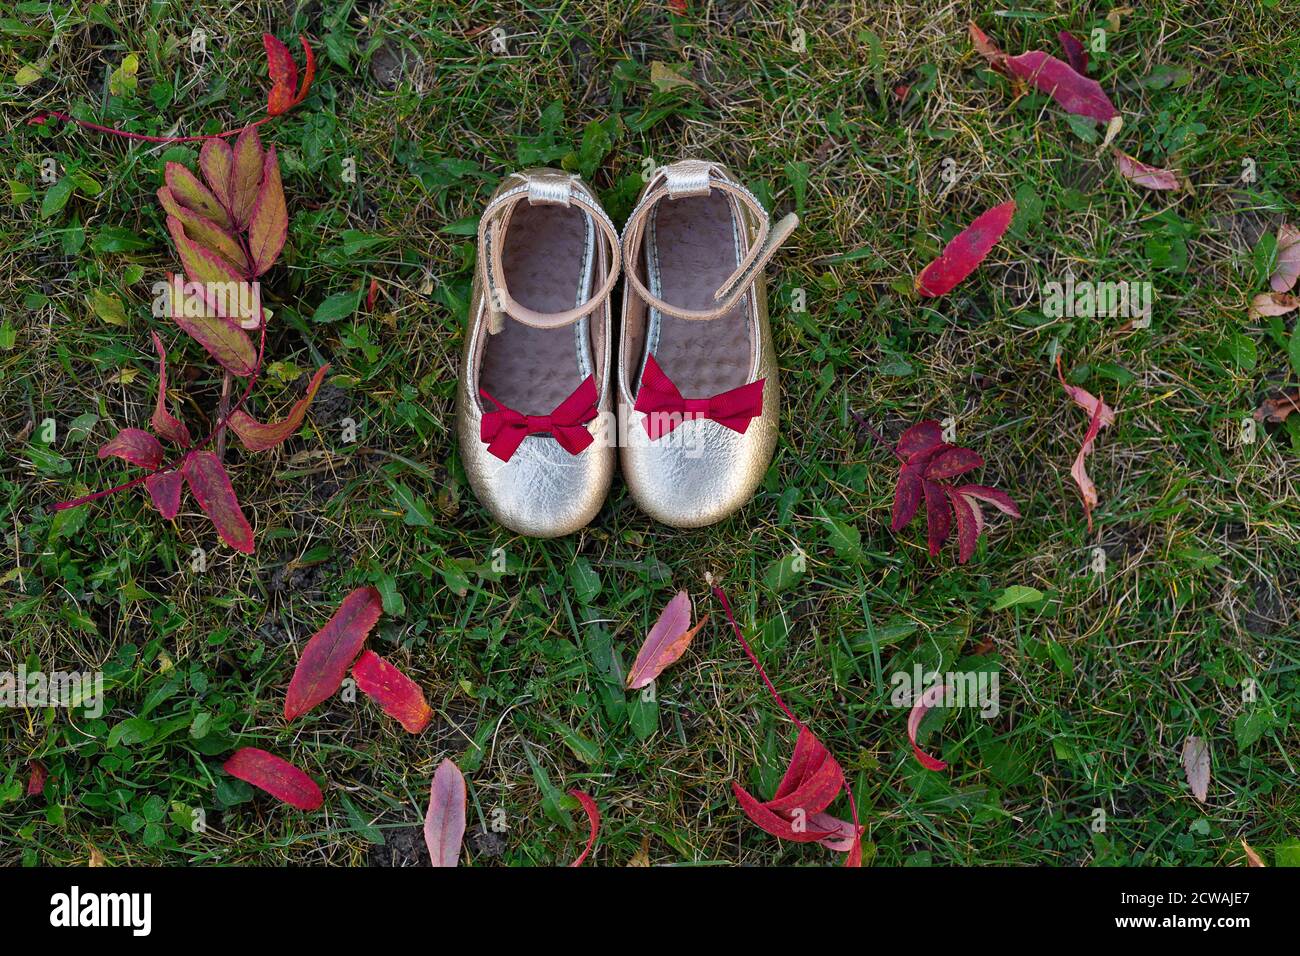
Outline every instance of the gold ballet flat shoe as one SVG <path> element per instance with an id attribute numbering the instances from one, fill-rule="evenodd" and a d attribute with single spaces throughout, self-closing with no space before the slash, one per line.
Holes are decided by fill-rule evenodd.
<path id="1" fill-rule="evenodd" d="M 620 459 L 624 477 L 635 502 L 655 520 L 677 527 L 703 527 L 733 514 L 750 499 L 770 463 L 778 433 L 780 391 L 776 358 L 769 324 L 763 268 L 799 221 L 790 213 L 772 229 L 762 204 L 718 164 L 687 159 L 659 169 L 647 184 L 622 234 L 626 278 L 617 373 L 621 428 Z"/>
<path id="2" fill-rule="evenodd" d="M 473 492 L 500 524 L 523 535 L 545 538 L 569 534 L 585 526 L 595 516 L 607 494 L 615 464 L 610 380 L 611 318 L 609 299 L 620 270 L 619 234 L 591 191 L 577 176 L 553 169 L 533 169 L 509 175 L 485 207 L 478 231 L 478 260 L 457 390 L 457 417 L 461 458 Z"/>

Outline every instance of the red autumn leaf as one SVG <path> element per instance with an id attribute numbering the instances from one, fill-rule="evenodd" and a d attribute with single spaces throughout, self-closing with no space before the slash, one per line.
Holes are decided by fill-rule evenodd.
<path id="1" fill-rule="evenodd" d="M 935 771 L 944 770 L 948 763 L 927 754 L 918 747 L 916 737 L 921 723 L 927 711 L 942 701 L 947 693 L 953 690 L 950 685 L 938 685 L 929 688 L 916 699 L 907 719 L 907 733 L 916 759 L 927 769 Z"/>
<path id="2" fill-rule="evenodd" d="M 146 469 L 155 470 L 162 466 L 165 451 L 153 435 L 140 429 L 132 428 L 124 428 L 112 439 L 99 448 L 98 457 L 102 459 L 112 456 L 120 457 L 130 463 Z"/>
<path id="3" fill-rule="evenodd" d="M 979 454 L 970 449 L 954 446 L 945 449 L 934 455 L 929 461 L 925 474 L 927 479 L 936 481 L 954 477 L 984 465 L 984 461 Z"/>
<path id="4" fill-rule="evenodd" d="M 236 550 L 248 554 L 254 553 L 255 548 L 252 530 L 240 507 L 225 469 L 215 454 L 209 451 L 197 451 L 188 453 L 180 469 L 199 506 L 212 521 L 223 541 Z"/>
<path id="5" fill-rule="evenodd" d="M 240 408 L 230 416 L 229 425 L 239 438 L 244 447 L 251 452 L 260 452 L 277 446 L 286 440 L 300 428 L 306 413 L 330 367 L 326 364 L 318 370 L 309 383 L 305 395 L 294 404 L 285 419 L 279 422 L 261 423 Z"/>
<path id="6" fill-rule="evenodd" d="M 376 305 L 379 286 L 378 279 L 372 276 L 369 286 L 366 299 L 366 312 L 373 313 Z"/>
<path id="7" fill-rule="evenodd" d="M 927 546 L 930 557 L 936 557 L 951 533 L 952 512 L 943 486 L 933 481 L 923 480 L 923 493 L 926 506 L 927 526 Z"/>
<path id="8" fill-rule="evenodd" d="M 258 350 L 241 327 L 229 318 L 221 315 L 216 307 L 202 295 L 190 293 L 179 276 L 173 276 L 169 286 L 170 316 L 179 327 L 193 338 L 226 370 L 240 377 L 248 377 L 257 370 Z M 190 283 L 190 288 L 198 292 L 204 291 Z"/>
<path id="9" fill-rule="evenodd" d="M 1074 35 L 1067 31 L 1059 31 L 1058 40 L 1069 64 L 1073 70 L 1082 76 L 1087 76 L 1089 56 L 1087 51 L 1081 42 Z"/>
<path id="10" fill-rule="evenodd" d="M 694 627 L 690 627 L 691 601 L 686 591 L 680 591 L 667 604 L 647 636 L 627 676 L 626 689 L 636 690 L 647 686 L 665 669 L 680 658 L 696 635 L 709 619 L 706 614 Z"/>
<path id="11" fill-rule="evenodd" d="M 172 470 L 149 475 L 145 480 L 145 485 L 154 506 L 165 519 L 174 519 L 179 512 L 184 478 L 180 470 Z"/>
<path id="12" fill-rule="evenodd" d="M 821 803 L 827 787 L 837 779 L 843 785 L 842 771 L 821 742 L 792 712 L 777 691 L 740 630 L 724 592 L 716 584 L 712 590 L 722 606 L 736 638 L 778 706 L 801 729 L 790 762 L 773 800 L 782 800 L 787 813 L 781 814 L 760 802 L 733 781 L 733 790 L 744 811 L 759 827 L 776 836 L 796 842 L 838 841 L 840 827 L 821 829 L 816 820 L 835 821 L 821 813 L 824 805 L 808 813 L 808 808 L 800 806 L 798 817 L 792 811 L 787 800 L 798 793 L 807 804 Z M 845 862 L 846 867 L 861 866 L 861 828 L 854 834 Z M 855 827 L 859 822 L 851 789 L 845 789 Z M 814 830 L 806 829 L 809 822 L 813 823 Z"/>
<path id="13" fill-rule="evenodd" d="M 1123 177 L 1142 187 L 1157 191 L 1175 191 L 1181 188 L 1181 184 L 1176 173 L 1172 170 L 1151 166 L 1141 162 L 1118 149 L 1114 149 L 1113 152 L 1118 170 Z"/>
<path id="14" fill-rule="evenodd" d="M 190 447 L 191 439 L 188 430 L 185 425 L 171 414 L 167 407 L 166 391 L 167 383 L 167 356 L 161 340 L 157 333 L 151 331 L 152 341 L 159 358 L 159 381 L 155 407 L 151 420 L 154 430 L 163 437 L 185 448 Z"/>
<path id="15" fill-rule="evenodd" d="M 280 115 L 302 102 L 308 94 L 315 74 L 314 54 L 305 37 L 299 37 L 304 50 L 305 61 L 302 87 L 298 90 L 298 69 L 285 44 L 270 34 L 263 34 L 263 40 L 268 62 L 268 73 L 273 85 L 268 95 L 267 113 L 271 116 Z"/>
<path id="16" fill-rule="evenodd" d="M 358 689 L 377 701 L 385 713 L 399 721 L 409 733 L 418 734 L 426 728 L 432 717 L 432 712 L 419 685 L 409 678 L 396 667 L 369 650 L 365 650 L 352 666 L 352 673 Z"/>
<path id="17" fill-rule="evenodd" d="M 286 696 L 284 716 L 288 722 L 294 720 L 334 694 L 361 651 L 366 638 L 382 613 L 382 599 L 374 587 L 361 587 L 352 591 L 343 601 L 328 622 L 310 638 L 295 669 Z"/>
<path id="18" fill-rule="evenodd" d="M 687 0 L 668 0 L 668 6 L 671 11 L 678 16 L 684 16 L 687 12 Z"/>
<path id="19" fill-rule="evenodd" d="M 1289 415 L 1300 410 L 1300 390 L 1294 390 L 1290 393 L 1264 400 L 1254 414 L 1255 420 L 1261 422 L 1280 423 L 1286 420 Z"/>
<path id="20" fill-rule="evenodd" d="M 287 761 L 266 751 L 252 747 L 244 747 L 234 753 L 223 765 L 223 769 L 229 774 L 267 792 L 283 802 L 302 810 L 309 811 L 319 808 L 324 801 L 320 788 L 307 774 Z"/>
<path id="21" fill-rule="evenodd" d="M 975 48 L 986 60 L 993 69 L 1008 75 L 1010 74 L 1005 62 L 1007 58 L 1005 53 L 999 49 L 993 41 L 971 20 L 968 24 L 970 37 Z"/>
<path id="22" fill-rule="evenodd" d="M 920 469 L 905 462 L 899 473 L 891 519 L 891 530 L 897 532 L 907 525 L 915 515 L 921 502 L 923 481 Z"/>
<path id="23" fill-rule="evenodd" d="M 906 430 L 899 438 L 896 446 L 897 452 L 903 459 L 911 459 L 918 455 L 935 451 L 943 444 L 941 425 L 935 420 L 925 420 Z"/>
<path id="24" fill-rule="evenodd" d="M 253 275 L 259 276 L 266 272 L 276 261 L 286 241 L 288 224 L 288 216 L 275 147 L 271 147 L 266 151 L 259 193 L 249 217 L 248 245 L 253 262 Z"/>
<path id="25" fill-rule="evenodd" d="M 958 560 L 960 564 L 966 563 L 974 554 L 983 522 L 981 513 L 971 502 L 951 487 L 946 487 L 945 491 L 951 504 L 957 530 Z"/>
<path id="26" fill-rule="evenodd" d="M 267 113 L 272 116 L 279 115 L 292 108 L 298 82 L 298 73 L 297 66 L 285 44 L 270 34 L 263 34 L 263 41 L 267 57 L 268 73 L 272 83 L 268 96 Z"/>
<path id="27" fill-rule="evenodd" d="M 1015 201 L 1008 201 L 981 214 L 965 229 L 946 244 L 940 256 L 929 264 L 918 276 L 915 283 L 918 293 L 926 298 L 945 295 L 971 274 L 987 256 L 1008 228 L 1016 209 Z"/>
<path id="28" fill-rule="evenodd" d="M 1068 112 L 1107 123 L 1119 115 L 1106 93 L 1096 81 L 1088 78 L 1069 64 L 1041 51 L 1031 51 L 1015 57 L 1008 56 L 971 21 L 969 27 L 972 43 L 994 69 L 1018 80 L 1029 83 L 1050 96 Z"/>
<path id="29" fill-rule="evenodd" d="M 988 502 L 1004 513 L 1017 518 L 1022 516 L 1016 504 L 1005 492 L 986 486 L 971 484 L 966 484 L 956 488 L 957 492 L 966 497 Z"/>
<path id="30" fill-rule="evenodd" d="M 1256 295 L 1252 300 L 1249 312 L 1249 318 L 1255 320 L 1264 317 L 1270 317 L 1284 315 L 1300 307 L 1300 298 L 1289 293 L 1269 292 Z"/>
<path id="31" fill-rule="evenodd" d="M 242 228 L 247 227 L 254 206 L 260 193 L 264 172 L 264 154 L 257 129 L 250 127 L 240 134 L 233 147 L 233 163 L 231 177 L 231 214 L 236 224 Z"/>
<path id="32" fill-rule="evenodd" d="M 1270 286 L 1274 292 L 1284 293 L 1290 291 L 1300 277 L 1300 229 L 1284 223 L 1279 227 L 1276 238 L 1276 262 L 1274 271 L 1270 278 Z"/>
<path id="33" fill-rule="evenodd" d="M 580 855 L 568 866 L 573 867 L 581 866 L 594 847 L 599 833 L 601 816 L 595 801 L 588 795 L 575 789 L 567 792 L 577 800 L 586 814 L 589 824 L 589 836 L 586 844 Z"/>
<path id="34" fill-rule="evenodd" d="M 819 842 L 834 834 L 831 830 L 823 830 L 810 825 L 814 815 L 822 813 L 843 789 L 844 781 L 842 770 L 824 744 L 804 725 L 800 730 L 789 766 L 772 799 L 762 803 L 733 781 L 733 791 L 747 816 L 761 828 L 775 836 L 795 842 Z"/>
<path id="35" fill-rule="evenodd" d="M 893 450 L 900 463 L 891 519 L 891 530 L 898 532 L 911 521 L 923 500 L 926 506 L 928 551 L 936 557 L 951 533 L 954 519 L 958 528 L 958 563 L 966 563 L 974 553 L 978 540 L 984 529 L 984 517 L 979 501 L 987 501 L 1003 512 L 1014 517 L 1020 517 L 1019 509 L 1010 497 L 999 490 L 976 484 L 953 486 L 947 480 L 984 465 L 982 456 L 970 449 L 944 443 L 938 422 L 927 420 L 910 427 L 899 438 Z"/>
<path id="36" fill-rule="evenodd" d="M 1014 76 L 1031 84 L 1054 99 L 1067 112 L 1107 124 L 1119 114 L 1099 83 L 1078 73 L 1065 62 L 1042 51 L 1029 51 L 1018 56 L 1006 58 L 1006 65 Z"/>
<path id="37" fill-rule="evenodd" d="M 433 867 L 457 867 L 466 823 L 466 785 L 462 773 L 450 759 L 444 759 L 436 770 L 431 785 L 430 799 L 424 823 L 424 834 Z"/>
<path id="38" fill-rule="evenodd" d="M 48 780 L 48 772 L 41 762 L 33 759 L 28 761 L 29 774 L 26 789 L 26 796 L 37 796 L 43 794 Z"/>
<path id="39" fill-rule="evenodd" d="M 768 808 L 737 783 L 732 782 L 733 791 L 745 814 L 759 827 L 773 836 L 793 842 L 819 842 L 832 834 L 832 831 L 809 829 L 807 825 L 808 821 L 804 817 L 798 829 L 790 818 L 776 813 Z"/>

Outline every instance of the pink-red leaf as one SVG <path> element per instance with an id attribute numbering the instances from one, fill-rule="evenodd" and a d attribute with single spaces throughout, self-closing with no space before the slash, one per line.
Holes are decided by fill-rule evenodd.
<path id="1" fill-rule="evenodd" d="M 953 489 L 947 487 L 946 492 L 954 513 L 957 535 L 959 564 L 966 564 L 973 555 L 977 546 L 978 538 L 982 525 L 982 519 L 978 518 L 967 499 Z"/>
<path id="2" fill-rule="evenodd" d="M 1065 62 L 1042 51 L 1030 51 L 1014 57 L 1008 57 L 1005 62 L 1012 75 L 1033 85 L 1053 98 L 1067 112 L 1092 119 L 1102 123 L 1108 123 L 1119 114 L 1099 83 L 1078 73 Z"/>
<path id="3" fill-rule="evenodd" d="M 1270 317 L 1284 315 L 1300 307 L 1300 297 L 1289 293 L 1270 292 L 1257 294 L 1252 300 L 1248 316 L 1253 320 L 1263 317 Z"/>
<path id="4" fill-rule="evenodd" d="M 935 482 L 927 480 L 922 483 L 927 515 L 927 537 L 929 554 L 933 557 L 938 555 L 951 530 L 952 512 L 943 487 Z"/>
<path id="5" fill-rule="evenodd" d="M 896 532 L 902 529 L 911 521 L 919 507 L 922 495 L 922 480 L 919 469 L 905 464 L 901 468 L 896 486 L 891 521 L 891 530 Z"/>
<path id="6" fill-rule="evenodd" d="M 595 801 L 588 795 L 575 789 L 567 792 L 579 802 L 589 822 L 589 835 L 585 847 L 577 858 L 569 864 L 570 868 L 581 866 L 594 848 L 599 832 L 601 816 Z"/>
<path id="7" fill-rule="evenodd" d="M 409 678 L 396 667 L 369 650 L 365 650 L 351 668 L 358 689 L 377 701 L 385 713 L 399 721 L 410 734 L 418 734 L 426 728 L 432 717 L 432 712 L 419 685 Z"/>
<path id="8" fill-rule="evenodd" d="M 228 209 L 233 205 L 231 188 L 234 159 L 232 148 L 223 138 L 213 138 L 205 141 L 200 153 L 200 168 L 210 190 L 220 203 Z"/>
<path id="9" fill-rule="evenodd" d="M 173 276 L 170 285 L 170 313 L 173 321 L 203 347 L 226 370 L 240 377 L 250 376 L 257 368 L 257 349 L 242 328 L 230 319 L 219 314 L 218 310 L 203 296 L 186 292 L 186 284 L 177 276 Z"/>
<path id="10" fill-rule="evenodd" d="M 154 506 L 165 519 L 170 520 L 175 518 L 179 511 L 184 478 L 180 470 L 172 470 L 149 475 L 145 480 L 146 489 Z"/>
<path id="11" fill-rule="evenodd" d="M 1113 152 L 1118 170 L 1123 177 L 1142 187 L 1157 191 L 1175 191 L 1181 188 L 1181 184 L 1176 173 L 1171 170 L 1152 166 L 1141 162 L 1118 149 L 1114 149 Z"/>
<path id="12" fill-rule="evenodd" d="M 233 164 L 231 178 L 231 212 L 237 226 L 246 227 L 259 194 L 264 170 L 264 156 L 257 128 L 250 127 L 244 130 L 237 139 L 233 149 Z"/>
<path id="13" fill-rule="evenodd" d="M 1014 517 L 1021 517 L 1021 513 L 1013 499 L 1003 491 L 991 487 L 974 484 L 968 484 L 957 487 L 956 491 L 966 497 L 988 502 L 1004 513 Z"/>
<path id="14" fill-rule="evenodd" d="M 254 275 L 262 275 L 273 265 L 282 250 L 287 236 L 288 216 L 275 147 L 271 147 L 266 151 L 259 194 L 250 214 L 248 238 L 248 246 L 253 262 Z"/>
<path id="15" fill-rule="evenodd" d="M 181 205 L 216 223 L 220 227 L 229 228 L 232 224 L 225 208 L 213 193 L 185 165 L 175 162 L 168 162 L 165 167 L 164 178 L 170 196 Z"/>
<path id="16" fill-rule="evenodd" d="M 1008 201 L 983 213 L 945 246 L 940 256 L 929 264 L 917 277 L 916 288 L 919 294 L 925 297 L 941 296 L 950 291 L 971 274 L 987 256 L 1008 228 L 1016 209 L 1015 201 Z"/>
<path id="17" fill-rule="evenodd" d="M 28 760 L 29 775 L 26 788 L 26 796 L 37 796 L 43 794 L 48 778 L 48 772 L 42 763 L 37 760 Z"/>
<path id="18" fill-rule="evenodd" d="M 925 471 L 925 478 L 934 481 L 948 479 L 982 466 L 984 462 L 982 456 L 970 449 L 954 446 L 939 453 L 931 459 Z"/>
<path id="19" fill-rule="evenodd" d="M 677 595 L 666 605 L 647 636 L 627 676 L 626 687 L 630 690 L 636 690 L 647 686 L 665 669 L 680 658 L 709 617 L 705 615 L 694 627 L 690 627 L 691 601 L 686 591 L 679 591 Z"/>
<path id="20" fill-rule="evenodd" d="M 457 867 L 466 823 L 466 785 L 462 773 L 450 759 L 444 759 L 437 769 L 432 781 L 430 799 L 424 824 L 424 834 L 433 867 Z"/>
<path id="21" fill-rule="evenodd" d="M 1072 466 L 1071 474 L 1079 488 L 1084 507 L 1088 530 L 1092 531 L 1092 509 L 1100 502 L 1095 485 L 1086 470 L 1086 457 L 1093 449 L 1094 442 L 1102 425 L 1102 412 L 1106 406 L 1102 400 L 1098 399 L 1084 440 Z"/>
<path id="22" fill-rule="evenodd" d="M 163 464 L 164 451 L 161 445 L 153 435 L 140 429 L 132 428 L 123 428 L 117 435 L 98 449 L 98 458 L 103 459 L 110 456 L 117 456 L 132 464 L 152 470 L 159 468 Z"/>
<path id="23" fill-rule="evenodd" d="M 934 451 L 943 443 L 941 426 L 939 422 L 932 420 L 924 420 L 905 430 L 896 443 L 896 453 L 906 461 L 918 455 Z"/>
<path id="24" fill-rule="evenodd" d="M 969 31 L 973 46 L 984 57 L 991 67 L 999 72 L 1010 76 L 1010 72 L 1006 65 L 1007 56 L 972 20 L 969 24 Z"/>
<path id="25" fill-rule="evenodd" d="M 923 692 L 915 701 L 907 719 L 907 733 L 916 759 L 927 769 L 935 771 L 943 770 L 947 767 L 947 763 L 922 751 L 918 745 L 916 737 L 921 723 L 927 711 L 944 700 L 946 694 L 952 690 L 951 685 L 936 685 Z"/>
<path id="26" fill-rule="evenodd" d="M 309 811 L 319 808 L 323 802 L 321 790 L 312 778 L 289 762 L 264 750 L 251 747 L 244 747 L 234 753 L 223 765 L 223 769 L 229 774 L 267 792 L 283 802 L 302 810 Z"/>
<path id="27" fill-rule="evenodd" d="M 1074 35 L 1067 31 L 1059 31 L 1058 40 L 1069 64 L 1072 69 L 1081 76 L 1087 76 L 1089 55 L 1082 43 Z"/>
<path id="28" fill-rule="evenodd" d="M 286 696 L 284 716 L 287 721 L 294 720 L 334 694 L 341 684 L 349 668 L 357 658 L 369 633 L 382 614 L 382 598 L 374 587 L 361 587 L 352 591 L 343 601 L 328 622 L 309 640 L 295 669 Z"/>
<path id="29" fill-rule="evenodd" d="M 733 791 L 743 811 L 756 825 L 773 836 L 794 842 L 818 842 L 832 835 L 832 831 L 808 829 L 806 819 L 797 822 L 802 829 L 796 829 L 796 822 L 786 818 L 769 809 L 738 784 L 732 782 Z"/>
<path id="30" fill-rule="evenodd" d="M 1300 277 L 1300 229 L 1285 223 L 1278 228 L 1276 248 L 1276 262 L 1273 273 L 1270 278 L 1270 286 L 1274 292 L 1284 293 L 1290 291 Z"/>
<path id="31" fill-rule="evenodd" d="M 188 453 L 180 469 L 199 506 L 212 521 L 223 541 L 235 550 L 251 555 L 255 549 L 252 529 L 242 511 L 225 470 L 217 456 L 209 451 L 197 451 Z"/>
<path id="32" fill-rule="evenodd" d="M 159 358 L 159 381 L 155 408 L 151 420 L 154 430 L 163 437 L 186 449 L 192 443 L 187 427 L 170 413 L 167 407 L 166 389 L 167 385 L 167 356 L 161 340 L 157 333 L 151 331 L 152 341 Z"/>
<path id="33" fill-rule="evenodd" d="M 1082 387 L 1070 384 L 1064 378 L 1059 356 L 1057 361 L 1058 377 L 1064 389 L 1073 402 L 1091 417 L 1100 405 L 1100 417 L 1101 427 L 1108 427 L 1114 424 L 1115 414 L 1113 410 L 1098 398 Z"/>
<path id="34" fill-rule="evenodd" d="M 827 813 L 824 812 L 810 815 L 809 822 L 818 831 L 825 831 L 829 834 L 818 842 L 823 846 L 837 852 L 851 853 L 860 836 L 862 828 L 854 826 L 850 821 L 843 820 Z"/>
<path id="35" fill-rule="evenodd" d="M 315 396 L 330 366 L 326 364 L 317 371 L 308 385 L 305 395 L 294 404 L 285 419 L 279 422 L 261 423 L 241 409 L 234 412 L 229 419 L 229 425 L 250 452 L 259 452 L 278 446 L 297 431 L 301 426 L 307 410 Z"/>

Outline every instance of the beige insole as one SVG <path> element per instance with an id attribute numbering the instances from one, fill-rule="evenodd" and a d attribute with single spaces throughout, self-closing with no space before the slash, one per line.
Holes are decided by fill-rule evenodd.
<path id="1" fill-rule="evenodd" d="M 716 191 L 708 195 L 661 200 L 654 209 L 645 242 L 645 263 L 650 291 L 668 303 L 691 311 L 716 308 L 715 293 L 737 268 L 745 250 L 731 202 L 726 195 Z M 727 313 L 714 320 L 683 320 L 651 310 L 646 348 L 686 398 L 705 398 L 747 383 L 752 370 L 752 350 L 747 295 Z"/>
<path id="2" fill-rule="evenodd" d="M 531 205 L 519 202 L 508 222 L 502 257 L 502 266 L 510 295 L 524 306 L 542 313 L 562 312 L 582 303 L 590 294 L 594 263 L 594 225 L 587 214 L 577 208 L 548 204 Z M 525 325 L 506 315 L 501 332 L 486 336 L 480 372 L 480 386 L 508 407 L 525 414 L 548 415 L 593 371 L 587 317 L 559 329 L 540 329 Z"/>

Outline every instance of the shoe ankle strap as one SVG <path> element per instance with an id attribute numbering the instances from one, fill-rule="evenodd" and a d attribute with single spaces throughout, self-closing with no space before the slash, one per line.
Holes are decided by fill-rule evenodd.
<path id="1" fill-rule="evenodd" d="M 553 329 L 568 325 L 601 307 L 608 299 L 618 279 L 621 263 L 619 236 L 612 222 L 575 176 L 540 171 L 513 175 L 523 181 L 501 193 L 490 202 L 481 217 L 478 232 L 478 271 L 488 316 L 487 329 L 492 334 L 500 332 L 506 314 L 523 324 L 536 328 Z M 606 280 L 596 292 L 576 308 L 554 313 L 541 313 L 522 305 L 511 297 L 507 287 L 502 262 L 505 234 L 515 207 L 525 199 L 532 205 L 545 203 L 579 207 L 596 223 L 609 248 L 610 266 Z"/>
<path id="2" fill-rule="evenodd" d="M 628 283 L 638 296 L 663 314 L 685 320 L 711 320 L 721 317 L 733 308 L 778 249 L 798 225 L 798 216 L 790 212 L 771 229 L 767 211 L 749 190 L 727 178 L 718 164 L 693 160 L 685 160 L 660 169 L 648 190 L 630 216 L 623 232 L 623 261 L 631 264 L 627 270 Z M 708 195 L 715 187 L 741 201 L 760 223 L 759 233 L 736 270 L 715 293 L 716 308 L 704 310 L 687 310 L 670 304 L 652 294 L 638 278 L 635 266 L 651 211 L 664 198 L 671 200 L 687 196 Z"/>

